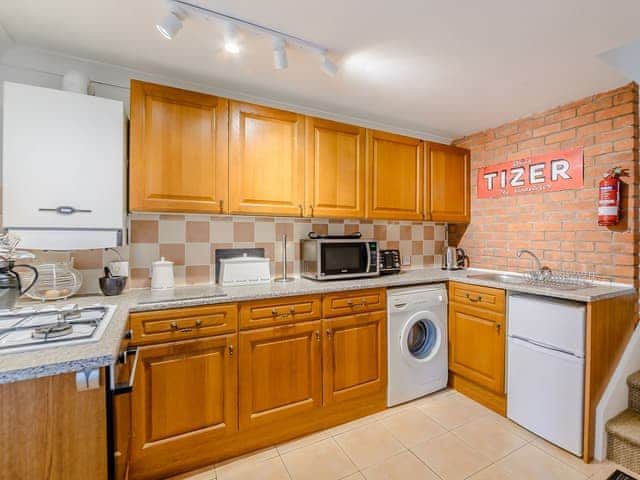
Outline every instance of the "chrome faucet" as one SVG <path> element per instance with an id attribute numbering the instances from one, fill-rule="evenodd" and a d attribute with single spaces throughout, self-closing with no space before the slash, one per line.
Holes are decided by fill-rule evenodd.
<path id="1" fill-rule="evenodd" d="M 531 251 L 527 249 L 518 249 L 515 255 L 519 258 L 525 253 L 531 256 L 533 261 L 535 262 L 535 266 L 537 271 L 541 271 L 543 268 L 541 263 L 538 257 Z"/>

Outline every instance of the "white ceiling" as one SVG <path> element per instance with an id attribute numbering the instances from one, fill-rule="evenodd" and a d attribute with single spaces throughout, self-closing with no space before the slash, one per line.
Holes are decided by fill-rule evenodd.
<path id="1" fill-rule="evenodd" d="M 320 72 L 316 56 L 289 48 L 289 68 L 280 72 L 272 68 L 271 40 L 244 32 L 242 53 L 234 58 L 222 51 L 223 26 L 215 21 L 187 20 L 180 34 L 170 42 L 156 32 L 154 24 L 166 12 L 164 0 L 3 0 L 0 4 L 0 21 L 16 43 L 49 49 L 130 68 L 348 116 L 372 120 L 405 129 L 455 137 L 502 124 L 507 121 L 628 82 L 622 74 L 596 56 L 640 38 L 640 2 L 636 0 L 463 0 L 457 1 L 413 0 L 267 0 L 192 0 L 198 4 L 325 45 L 338 54 L 341 70 L 334 79 Z"/>

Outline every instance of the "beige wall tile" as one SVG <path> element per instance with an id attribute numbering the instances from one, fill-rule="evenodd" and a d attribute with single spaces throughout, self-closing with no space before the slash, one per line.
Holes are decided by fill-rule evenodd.
<path id="1" fill-rule="evenodd" d="M 255 242 L 255 224 L 251 222 L 233 222 L 233 242 Z"/>
<path id="2" fill-rule="evenodd" d="M 185 265 L 208 265 L 211 259 L 210 252 L 210 243 L 186 243 L 185 246 Z"/>
<path id="3" fill-rule="evenodd" d="M 255 242 L 276 242 L 276 231 L 275 222 L 271 222 L 256 222 L 255 227 Z M 293 232 L 292 237 L 293 239 Z"/>
<path id="4" fill-rule="evenodd" d="M 174 265 L 185 265 L 185 244 L 160 244 L 159 251 L 160 257 L 163 257 L 167 260 L 174 262 Z"/>
<path id="5" fill-rule="evenodd" d="M 186 221 L 186 242 L 207 243 L 210 241 L 210 227 L 209 222 L 199 221 Z"/>
<path id="6" fill-rule="evenodd" d="M 160 220 L 159 225 L 159 243 L 183 243 L 186 241 L 185 228 L 185 221 L 181 219 L 175 220 Z"/>
<path id="7" fill-rule="evenodd" d="M 186 284 L 203 284 L 211 282 L 211 269 L 209 265 L 187 265 L 186 268 Z"/>
<path id="8" fill-rule="evenodd" d="M 71 256 L 74 260 L 74 268 L 81 270 L 102 269 L 103 265 L 103 250 L 98 249 L 96 250 L 81 250 L 72 252 Z"/>
<path id="9" fill-rule="evenodd" d="M 158 243 L 159 238 L 158 227 L 158 221 L 152 220 L 131 220 L 131 243 Z"/>
<path id="10" fill-rule="evenodd" d="M 229 221 L 212 221 L 210 224 L 210 241 L 213 243 L 231 243 L 234 241 L 233 228 L 233 222 Z"/>
<path id="11" fill-rule="evenodd" d="M 400 228 L 400 240 L 412 240 L 412 226 L 410 225 L 401 225 Z"/>

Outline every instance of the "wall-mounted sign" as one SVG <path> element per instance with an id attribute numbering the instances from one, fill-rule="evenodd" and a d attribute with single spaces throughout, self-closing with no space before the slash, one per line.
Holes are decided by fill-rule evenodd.
<path id="1" fill-rule="evenodd" d="M 524 158 L 483 167 L 478 170 L 477 183 L 477 198 L 494 198 L 528 193 L 549 192 L 579 188 L 583 186 L 583 150 L 580 148 Z"/>

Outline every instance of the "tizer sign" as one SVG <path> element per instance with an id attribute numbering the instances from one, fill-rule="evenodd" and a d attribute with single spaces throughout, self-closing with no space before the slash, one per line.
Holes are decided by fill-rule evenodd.
<path id="1" fill-rule="evenodd" d="M 478 169 L 477 186 L 477 198 L 494 198 L 528 193 L 547 192 L 579 188 L 583 186 L 583 149 L 574 149 L 550 154 L 535 156 L 497 164 Z"/>

